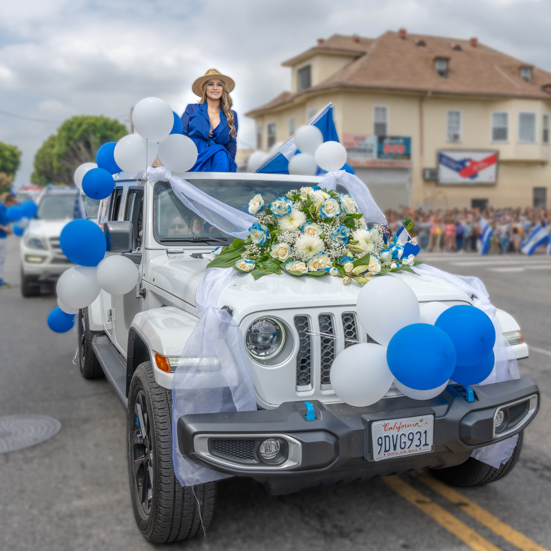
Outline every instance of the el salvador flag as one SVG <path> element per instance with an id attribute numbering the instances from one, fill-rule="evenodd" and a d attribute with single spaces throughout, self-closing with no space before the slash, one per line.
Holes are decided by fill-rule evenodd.
<path id="1" fill-rule="evenodd" d="M 488 254 L 493 233 L 491 227 L 487 221 L 483 217 L 478 224 L 480 232 L 479 238 L 481 242 L 481 255 L 485 255 Z"/>
<path id="2" fill-rule="evenodd" d="M 282 174 L 288 174 L 288 164 L 290 159 L 294 156 L 297 151 L 294 141 L 294 136 L 292 136 L 258 168 L 255 172 L 259 173 Z M 311 119 L 305 124 L 317 126 L 322 133 L 324 142 L 329 141 L 335 141 L 339 142 L 339 140 L 333 119 L 333 108 L 332 103 L 329 103 Z"/>
<path id="3" fill-rule="evenodd" d="M 536 249 L 541 246 L 549 242 L 550 239 L 549 228 L 550 227 L 538 225 L 533 231 L 526 241 L 522 244 L 521 251 L 525 254 L 529 256 L 533 255 Z"/>

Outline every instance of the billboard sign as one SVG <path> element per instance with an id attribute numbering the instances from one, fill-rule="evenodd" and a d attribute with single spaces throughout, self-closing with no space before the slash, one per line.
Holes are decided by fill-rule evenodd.
<path id="1" fill-rule="evenodd" d="M 342 142 L 347 151 L 348 161 L 359 162 L 382 159 L 385 160 L 411 160 L 411 137 L 400 137 L 367 135 L 343 134 L 342 138 Z"/>
<path id="2" fill-rule="evenodd" d="M 497 180 L 498 155 L 497 151 L 471 151 L 449 150 L 438 152 L 438 184 L 460 184 L 467 185 L 490 184 L 495 184 Z"/>

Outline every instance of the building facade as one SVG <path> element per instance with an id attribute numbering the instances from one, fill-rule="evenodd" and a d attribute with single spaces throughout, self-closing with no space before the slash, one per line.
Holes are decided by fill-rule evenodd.
<path id="1" fill-rule="evenodd" d="M 256 121 L 256 148 L 268 151 L 276 142 L 283 142 L 329 102 L 333 103 L 335 124 L 341 141 L 348 151 L 348 162 L 370 189 L 382 208 L 393 208 L 403 205 L 428 208 L 533 206 L 548 208 L 551 183 L 549 121 L 551 113 L 551 74 L 480 44 L 475 38 L 464 40 L 409 34 L 403 29 L 398 32 L 388 32 L 376 39 L 351 36 L 335 35 L 282 64 L 291 68 L 291 92 L 284 92 L 267 104 L 246 113 Z"/>

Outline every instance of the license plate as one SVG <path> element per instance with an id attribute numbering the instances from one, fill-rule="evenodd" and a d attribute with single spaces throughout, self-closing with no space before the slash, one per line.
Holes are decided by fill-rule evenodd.
<path id="1" fill-rule="evenodd" d="M 386 420 L 373 422 L 371 426 L 372 442 L 372 458 L 376 461 L 387 459 L 431 452 L 433 448 L 433 440 L 434 418 L 433 414 L 423 416 Z"/>

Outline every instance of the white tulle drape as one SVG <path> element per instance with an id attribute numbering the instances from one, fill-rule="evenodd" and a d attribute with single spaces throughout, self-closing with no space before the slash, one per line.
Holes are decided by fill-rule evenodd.
<path id="1" fill-rule="evenodd" d="M 484 311 L 491 319 L 495 329 L 496 341 L 494 348 L 495 360 L 494 368 L 490 375 L 479 384 L 483 385 L 520 378 L 517 361 L 511 346 L 505 341 L 497 315 L 496 308 L 491 304 L 487 290 L 481 280 L 475 277 L 468 277 L 450 274 L 431 266 L 421 265 L 413 268 L 423 279 L 430 281 L 442 281 L 450 283 L 465 292 L 473 301 L 474 306 Z M 473 452 L 472 457 L 478 460 L 497 468 L 511 457 L 518 439 L 518 434 L 501 442 L 480 448 Z"/>
<path id="2" fill-rule="evenodd" d="M 177 422 L 182 415 L 219 412 L 256 411 L 256 397 L 242 336 L 237 324 L 227 310 L 218 307 L 217 302 L 222 291 L 237 273 L 232 269 L 215 268 L 208 270 L 196 292 L 196 304 L 200 318 L 183 351 L 180 362 L 174 373 L 172 388 L 172 411 L 173 461 L 176 476 L 183 487 L 219 480 L 228 476 L 191 461 L 180 453 L 177 440 Z"/>

